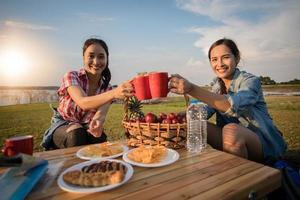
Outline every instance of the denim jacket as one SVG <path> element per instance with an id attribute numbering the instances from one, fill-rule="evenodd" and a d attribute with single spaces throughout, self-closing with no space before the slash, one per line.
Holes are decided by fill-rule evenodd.
<path id="1" fill-rule="evenodd" d="M 286 144 L 280 132 L 274 124 L 271 117 L 268 112 L 265 100 L 263 94 L 259 78 L 251 74 L 244 71 L 240 71 L 237 67 L 236 69 L 227 94 L 226 93 L 226 97 L 230 103 L 231 107 L 224 113 L 221 112 L 207 106 L 208 118 L 210 118 L 215 112 L 217 119 L 217 124 L 220 128 L 229 123 L 237 123 L 251 130 L 256 133 L 259 137 L 262 144 L 264 156 L 265 158 L 270 157 L 278 157 L 282 156 L 286 149 Z M 220 85 L 216 78 L 213 83 L 212 92 L 220 94 Z"/>
<path id="2" fill-rule="evenodd" d="M 69 122 L 64 120 L 59 113 L 55 107 L 54 109 L 50 103 L 50 107 L 53 111 L 53 115 L 51 119 L 51 123 L 50 128 L 45 131 L 41 145 L 46 150 L 48 150 L 54 147 L 53 140 L 52 141 L 53 134 L 57 128 L 61 127 L 60 126 L 68 124 Z"/>

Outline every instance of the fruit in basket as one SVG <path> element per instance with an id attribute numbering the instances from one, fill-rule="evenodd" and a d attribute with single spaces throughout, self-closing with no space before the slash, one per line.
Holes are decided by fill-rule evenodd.
<path id="1" fill-rule="evenodd" d="M 177 119 L 177 115 L 176 114 L 172 112 L 173 113 L 169 113 L 167 117 L 168 118 L 171 120 L 176 119 Z"/>
<path id="2" fill-rule="evenodd" d="M 172 122 L 172 120 L 168 118 L 165 119 L 161 122 L 164 124 L 171 124 Z"/>
<path id="3" fill-rule="evenodd" d="M 157 116 L 154 114 L 150 112 L 151 113 L 147 113 L 145 117 L 145 121 L 148 123 L 156 123 L 157 121 Z"/>
<path id="4" fill-rule="evenodd" d="M 159 123 L 162 123 L 164 119 L 168 118 L 167 117 L 167 114 L 166 114 L 162 112 L 160 113 L 159 114 L 159 115 L 157 119 L 158 124 Z"/>
<path id="5" fill-rule="evenodd" d="M 172 124 L 180 123 L 178 122 L 180 121 L 176 118 L 173 118 L 175 119 L 172 119 Z"/>
<path id="6" fill-rule="evenodd" d="M 180 119 L 179 123 L 186 123 L 187 122 L 186 117 L 184 117 Z"/>
<path id="7" fill-rule="evenodd" d="M 177 113 L 172 112 L 168 114 L 165 114 L 165 118 L 162 118 L 163 115 L 161 113 L 158 121 L 161 123 L 166 124 L 173 124 L 182 123 L 186 123 L 186 119 L 185 112 L 181 112 Z"/>
<path id="8" fill-rule="evenodd" d="M 128 105 L 128 109 L 130 113 L 129 116 L 129 121 L 136 122 L 136 121 L 143 122 L 144 122 L 144 114 L 141 109 L 142 107 L 142 105 L 140 101 L 134 96 L 133 96 L 129 98 Z"/>
<path id="9" fill-rule="evenodd" d="M 159 116 L 162 120 L 167 118 L 167 114 L 166 114 L 162 112 L 159 114 Z"/>
<path id="10" fill-rule="evenodd" d="M 187 122 L 186 119 L 186 113 L 187 112 L 183 111 L 181 113 L 180 111 L 177 115 L 177 118 L 180 124 L 181 123 L 186 123 Z"/>

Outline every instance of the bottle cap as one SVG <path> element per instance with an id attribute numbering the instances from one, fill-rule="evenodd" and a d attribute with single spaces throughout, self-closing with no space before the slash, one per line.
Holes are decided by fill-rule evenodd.
<path id="1" fill-rule="evenodd" d="M 195 99 L 194 99 L 190 101 L 190 104 L 195 104 L 201 102 L 199 100 Z"/>

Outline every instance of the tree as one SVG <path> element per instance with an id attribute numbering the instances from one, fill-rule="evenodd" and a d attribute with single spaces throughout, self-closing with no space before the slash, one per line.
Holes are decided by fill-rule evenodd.
<path id="1" fill-rule="evenodd" d="M 295 78 L 295 79 L 285 82 L 280 82 L 280 84 L 300 84 L 300 80 Z"/>
<path id="2" fill-rule="evenodd" d="M 273 85 L 277 83 L 269 77 L 268 76 L 264 77 L 265 76 L 261 76 L 259 77 L 262 85 Z"/>

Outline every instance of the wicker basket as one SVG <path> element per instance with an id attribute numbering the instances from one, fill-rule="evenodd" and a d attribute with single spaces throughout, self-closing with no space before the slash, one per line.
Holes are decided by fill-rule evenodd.
<path id="1" fill-rule="evenodd" d="M 162 145 L 169 148 L 176 149 L 185 147 L 187 130 L 187 124 L 185 123 L 170 124 L 154 123 L 150 123 L 130 122 L 128 119 L 128 101 L 125 101 L 124 106 L 125 115 L 122 121 L 122 124 L 126 131 L 126 135 L 128 139 L 128 145 L 135 147 L 139 146 L 143 144 L 148 145 Z M 187 106 L 189 97 L 185 96 L 186 104 Z"/>

